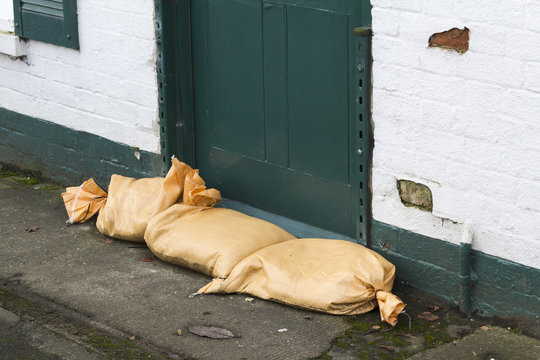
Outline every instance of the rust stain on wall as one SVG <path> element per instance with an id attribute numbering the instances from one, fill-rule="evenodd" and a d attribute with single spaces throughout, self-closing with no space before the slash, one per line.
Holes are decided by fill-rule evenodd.
<path id="1" fill-rule="evenodd" d="M 461 54 L 465 53 L 469 48 L 469 35 L 470 31 L 466 26 L 462 29 L 455 28 L 442 32 L 433 34 L 429 39 L 429 47 L 438 47 L 455 50 Z"/>

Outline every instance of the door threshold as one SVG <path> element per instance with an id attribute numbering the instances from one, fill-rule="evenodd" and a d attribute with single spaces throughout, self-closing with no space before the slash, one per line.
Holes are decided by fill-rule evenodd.
<path id="1" fill-rule="evenodd" d="M 344 240 L 356 243 L 359 241 L 350 237 L 307 224 L 257 208 L 238 201 L 223 198 L 219 206 L 238 211 L 243 213 L 272 223 L 282 228 L 298 238 L 319 238 Z"/>

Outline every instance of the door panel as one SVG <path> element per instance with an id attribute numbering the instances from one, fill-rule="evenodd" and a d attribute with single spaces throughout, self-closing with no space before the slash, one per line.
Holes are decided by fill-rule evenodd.
<path id="1" fill-rule="evenodd" d="M 209 0 L 208 5 L 208 89 L 212 114 L 209 118 L 212 143 L 215 147 L 252 157 L 258 159 L 264 160 L 264 108 L 262 68 L 263 64 L 262 51 L 261 5 L 258 1 L 235 0 Z"/>
<path id="2" fill-rule="evenodd" d="M 287 167 L 289 160 L 289 137 L 287 74 L 287 43 L 286 10 L 284 4 L 264 4 L 264 18 L 263 27 L 265 36 L 264 39 L 264 68 L 266 136 L 266 160 L 270 163 Z"/>
<path id="3" fill-rule="evenodd" d="M 347 16 L 309 8 L 291 7 L 287 11 L 288 51 L 289 130 L 289 147 L 290 168 L 322 178 L 338 182 L 342 184 L 348 184 L 348 151 L 349 147 L 348 130 L 348 45 Z"/>
<path id="4" fill-rule="evenodd" d="M 349 81 L 355 67 L 357 45 L 351 42 L 352 27 L 359 26 L 361 15 L 359 0 L 301 0 L 273 1 L 251 0 L 192 0 L 192 34 L 194 89 L 194 112 L 196 128 L 196 163 L 208 185 L 220 189 L 225 197 L 246 202 L 255 206 L 353 237 L 357 236 L 357 203 L 351 183 L 352 161 L 357 115 L 354 111 L 357 91 L 355 81 Z M 355 187 L 359 179 L 354 175 Z"/>
<path id="5" fill-rule="evenodd" d="M 257 207 L 261 208 L 320 227 L 338 232 L 350 236 L 354 236 L 350 233 L 352 217 L 350 187 L 324 180 L 286 168 L 247 158 L 241 155 L 228 152 L 212 147 L 205 169 L 211 169 L 210 178 L 201 170 L 203 177 L 212 186 L 217 186 L 226 197 L 243 201 Z"/>

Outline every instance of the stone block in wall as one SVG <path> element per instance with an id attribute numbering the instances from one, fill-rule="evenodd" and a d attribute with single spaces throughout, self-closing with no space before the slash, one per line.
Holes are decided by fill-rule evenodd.
<path id="1" fill-rule="evenodd" d="M 402 202 L 405 206 L 415 207 L 425 211 L 431 212 L 433 208 L 432 192 L 426 185 L 418 183 L 408 180 L 397 180 L 397 186 L 399 193 L 400 198 Z"/>

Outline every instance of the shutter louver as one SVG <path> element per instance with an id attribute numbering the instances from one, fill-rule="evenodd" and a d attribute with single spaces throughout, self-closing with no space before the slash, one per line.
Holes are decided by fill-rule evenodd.
<path id="1" fill-rule="evenodd" d="M 34 12 L 40 14 L 44 14 L 58 17 L 63 18 L 63 0 L 21 0 L 21 7 L 23 12 Z"/>
<path id="2" fill-rule="evenodd" d="M 16 34 L 22 37 L 74 48 L 79 48 L 78 38 L 76 0 L 14 0 L 15 22 L 15 26 Z"/>

